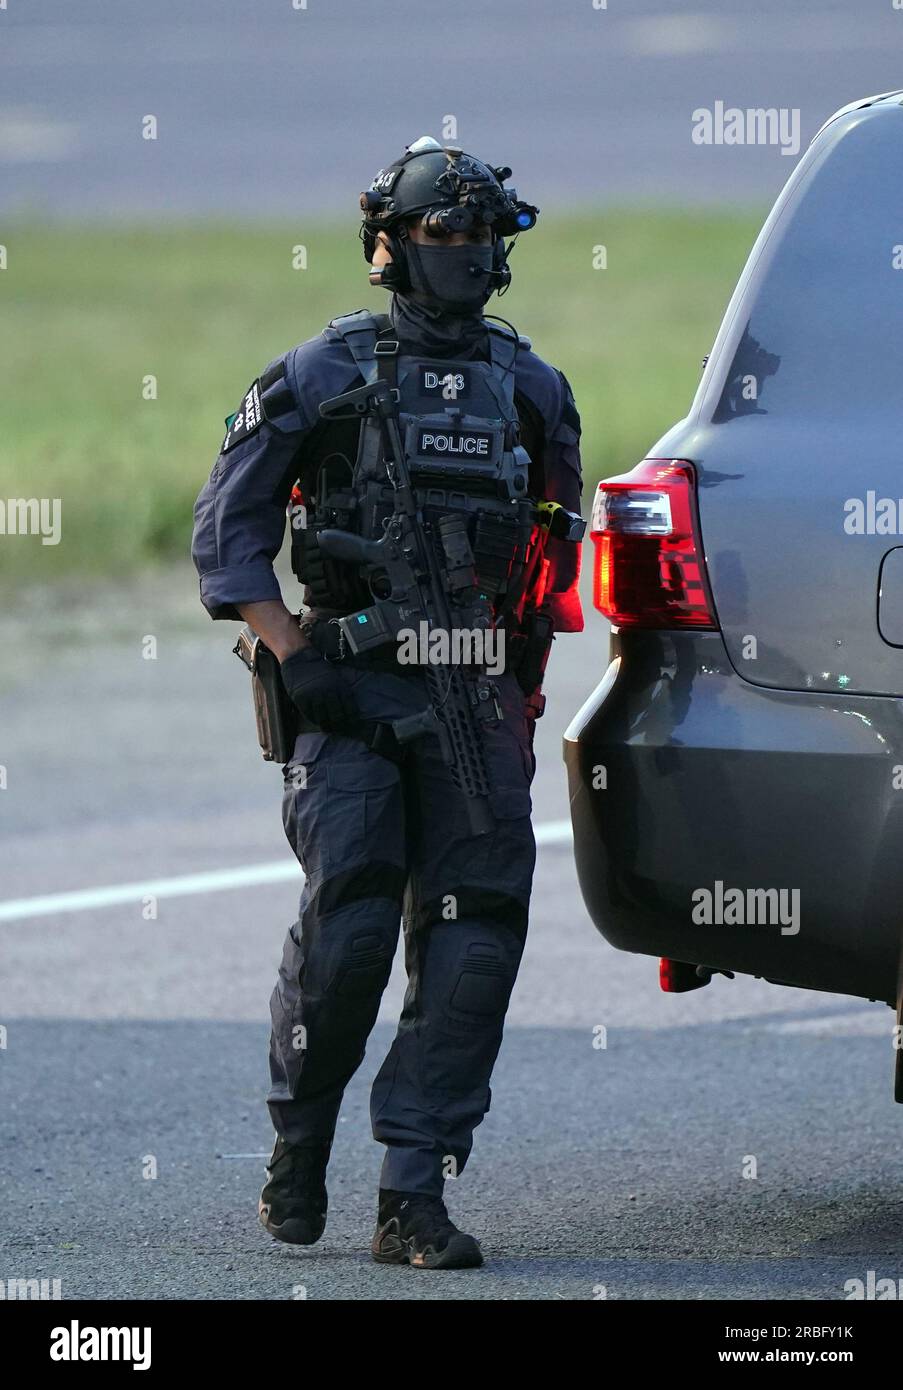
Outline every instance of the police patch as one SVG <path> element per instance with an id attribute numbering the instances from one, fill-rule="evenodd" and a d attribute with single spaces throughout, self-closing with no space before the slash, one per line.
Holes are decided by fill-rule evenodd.
<path id="1" fill-rule="evenodd" d="M 226 420 L 227 431 L 221 447 L 221 453 L 227 452 L 253 434 L 259 429 L 263 419 L 260 397 L 260 383 L 258 378 L 252 385 L 244 397 L 238 411 Z"/>
<path id="2" fill-rule="evenodd" d="M 427 458 L 482 459 L 487 460 L 491 459 L 493 434 L 476 429 L 446 429 L 429 427 L 418 429 L 417 451 L 420 456 Z"/>
<path id="3" fill-rule="evenodd" d="M 468 397 L 470 393 L 470 384 L 469 373 L 460 369 L 444 371 L 422 365 L 419 370 L 421 395 L 438 396 L 446 400 L 456 400 Z"/>

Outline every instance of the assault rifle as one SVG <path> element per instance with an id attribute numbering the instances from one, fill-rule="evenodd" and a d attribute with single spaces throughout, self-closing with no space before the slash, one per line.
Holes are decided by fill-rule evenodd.
<path id="1" fill-rule="evenodd" d="M 434 528 L 425 521 L 414 490 L 401 437 L 396 398 L 387 382 L 379 380 L 320 403 L 319 412 L 324 419 L 369 418 L 376 420 L 382 437 L 386 473 L 393 490 L 393 511 L 387 519 L 383 536 L 377 541 L 331 527 L 318 532 L 317 544 L 328 557 L 361 567 L 375 597 L 374 605 L 336 620 L 348 649 L 356 655 L 395 640 L 403 629 L 442 634 L 446 644 L 451 640 L 453 617 L 469 617 L 472 629 L 491 627 L 490 605 L 477 591 L 473 553 L 463 520 L 454 514 L 441 517 Z M 480 725 L 502 719 L 497 687 L 482 673 L 467 677 L 461 666 L 426 663 L 424 670 L 429 703 L 424 711 L 391 721 L 395 738 L 403 745 L 425 734 L 437 734 L 443 758 L 456 784 L 465 795 L 474 834 L 490 833 L 495 823 L 488 800 L 490 789 Z"/>

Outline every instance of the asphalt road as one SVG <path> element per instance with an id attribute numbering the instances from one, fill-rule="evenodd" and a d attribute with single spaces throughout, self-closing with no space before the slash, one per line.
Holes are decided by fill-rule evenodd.
<path id="1" fill-rule="evenodd" d="M 682 206 L 708 200 L 771 203 L 796 162 L 774 146 L 699 146 L 691 141 L 692 111 L 722 101 L 729 107 L 799 109 L 802 148 L 831 113 L 846 102 L 899 87 L 903 12 L 884 0 L 626 0 L 379 0 L 257 0 L 107 0 L 73 7 L 71 0 L 11 0 L 0 13 L 0 182 L 4 211 L 111 219 L 222 214 L 230 218 L 284 215 L 298 220 L 356 206 L 356 192 L 410 141 L 425 131 L 511 165 L 524 195 L 548 208 L 641 200 Z M 157 121 L 156 139 L 141 136 L 148 114 Z"/>
<path id="2" fill-rule="evenodd" d="M 581 905 L 569 845 L 554 838 L 540 852 L 529 942 L 493 1084 L 493 1102 L 466 1173 L 448 1189 L 453 1214 L 482 1238 L 489 1261 L 483 1271 L 438 1275 L 373 1266 L 367 1255 L 381 1151 L 368 1134 L 367 1085 L 388 1046 L 403 987 L 398 961 L 364 1065 L 348 1091 L 330 1172 L 331 1214 L 322 1243 L 308 1252 L 279 1247 L 256 1224 L 256 1200 L 272 1138 L 264 1105 L 267 1001 L 299 886 L 291 881 L 159 899 L 157 919 L 144 920 L 140 901 L 0 922 L 0 1091 L 0 1278 L 61 1278 L 63 1297 L 397 1299 L 639 1299 L 843 1298 L 846 1279 L 903 1274 L 902 1115 L 891 1101 L 891 1014 L 887 1007 L 737 979 L 682 997 L 659 993 L 654 960 L 616 953 L 594 932 Z M 114 598 L 100 594 L 85 611 L 35 592 L 19 614 L 0 619 L 0 649 L 17 654 L 0 674 L 2 902 L 258 863 L 291 862 L 280 825 L 280 774 L 257 757 L 245 678 L 231 652 L 232 625 L 211 625 L 195 602 L 193 577 L 179 571 Z M 561 639 L 554 654 L 534 798 L 537 826 L 553 826 L 568 814 L 560 747 L 561 729 L 605 667 L 605 624 L 591 614 L 586 635 Z M 142 659 L 142 641 L 157 637 L 157 659 Z M 607 1028 L 607 1048 L 592 1045 L 598 1024 Z"/>

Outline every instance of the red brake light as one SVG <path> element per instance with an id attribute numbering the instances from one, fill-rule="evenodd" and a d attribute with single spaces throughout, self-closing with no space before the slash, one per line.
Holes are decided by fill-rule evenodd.
<path id="1" fill-rule="evenodd" d="M 662 991 L 677 993 L 688 992 L 708 985 L 711 981 L 712 971 L 695 965 L 667 958 L 660 958 L 659 967 L 659 980 Z"/>
<path id="2" fill-rule="evenodd" d="M 699 533 L 693 464 L 682 460 L 646 459 L 628 473 L 600 482 L 594 501 L 590 534 L 595 545 L 594 604 L 613 624 L 624 627 L 713 629 L 718 626 L 709 592 Z"/>
<path id="3" fill-rule="evenodd" d="M 659 961 L 659 979 L 660 987 L 663 992 L 682 992 L 676 978 L 678 973 L 675 967 L 678 963 L 668 958 L 662 957 Z"/>

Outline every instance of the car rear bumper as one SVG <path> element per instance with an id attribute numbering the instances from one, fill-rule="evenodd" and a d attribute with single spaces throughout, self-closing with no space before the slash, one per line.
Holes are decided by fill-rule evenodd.
<path id="1" fill-rule="evenodd" d="M 903 699 L 786 691 L 756 686 L 740 678 L 731 666 L 719 633 L 623 632 L 612 635 L 612 662 L 602 682 L 568 727 L 564 741 L 579 882 L 590 914 L 601 934 L 621 949 L 743 972 L 799 986 L 895 1002 L 898 993 L 903 873 Z M 741 920 L 731 922 L 721 906 L 728 889 L 742 890 Z M 712 921 L 699 920 L 710 903 Z"/>

